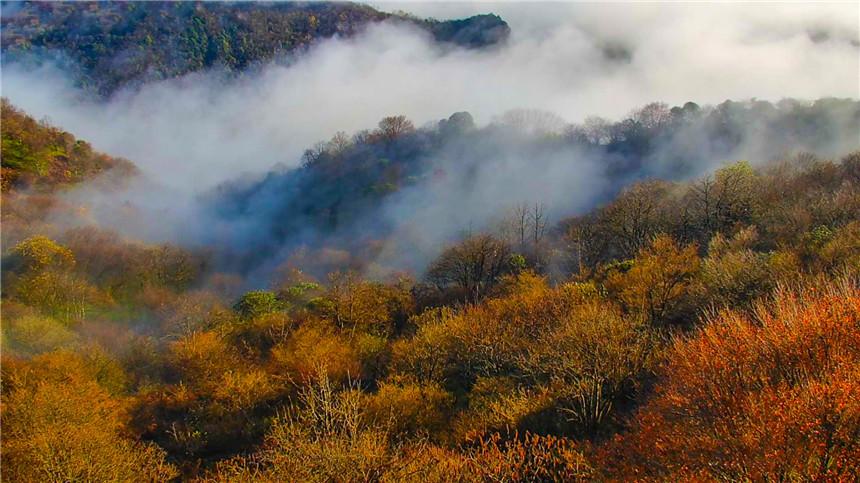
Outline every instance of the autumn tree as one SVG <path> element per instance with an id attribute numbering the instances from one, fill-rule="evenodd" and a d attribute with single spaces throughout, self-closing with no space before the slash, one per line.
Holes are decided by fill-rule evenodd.
<path id="1" fill-rule="evenodd" d="M 323 374 L 311 384 L 300 391 L 298 403 L 273 420 L 262 449 L 250 458 L 239 458 L 221 463 L 210 481 L 235 481 L 236 477 L 243 479 L 252 473 L 259 479 L 266 481 L 404 481 L 412 478 L 422 482 L 421 474 L 428 470 L 421 464 L 413 465 L 415 455 L 407 453 L 404 447 L 396 444 L 392 439 L 389 426 L 368 420 L 364 411 L 366 396 L 355 387 L 341 388 Z M 424 449 L 420 444 L 416 450 Z"/>
<path id="2" fill-rule="evenodd" d="M 71 251 L 66 247 L 42 235 L 37 235 L 21 242 L 12 249 L 11 255 L 18 260 L 9 260 L 14 264 L 19 261 L 21 271 L 40 271 L 50 268 L 66 269 L 74 266 L 75 261 Z"/>
<path id="3" fill-rule="evenodd" d="M 779 256 L 758 253 L 753 250 L 753 244 L 759 239 L 755 226 L 741 230 L 729 239 L 718 233 L 708 245 L 708 257 L 703 260 L 697 279 L 698 285 L 697 290 L 702 300 L 702 304 L 707 303 L 719 307 L 745 307 L 758 297 L 768 292 L 776 281 L 771 273 L 770 260 Z"/>
<path id="4" fill-rule="evenodd" d="M 739 162 L 720 169 L 712 176 L 706 176 L 693 185 L 687 196 L 688 200 L 686 211 L 691 218 L 693 226 L 700 232 L 703 241 L 707 241 L 717 233 L 732 235 L 736 224 L 752 222 L 754 196 L 756 191 L 756 176 L 749 164 L 745 162 Z"/>
<path id="5" fill-rule="evenodd" d="M 35 236 L 16 245 L 11 252 L 15 278 L 7 277 L 7 282 L 13 282 L 15 296 L 26 304 L 39 309 L 45 314 L 69 323 L 82 320 L 85 316 L 88 308 L 96 304 L 110 302 L 107 298 L 85 280 L 72 272 L 76 262 L 69 249 L 44 236 Z"/>
<path id="6" fill-rule="evenodd" d="M 363 279 L 357 272 L 348 271 L 344 273 L 336 272 L 329 274 L 327 288 L 322 298 L 314 304 L 321 312 L 331 318 L 339 327 L 357 331 L 363 331 L 382 336 L 388 336 L 397 330 L 411 313 L 413 302 L 407 287 L 388 285 Z"/>
<path id="7" fill-rule="evenodd" d="M 688 297 L 692 277 L 698 270 L 700 262 L 695 244 L 681 247 L 669 236 L 662 235 L 654 238 L 650 245 L 639 250 L 629 269 L 615 269 L 610 271 L 606 283 L 609 290 L 619 298 L 629 310 L 642 314 L 653 324 L 659 323 L 675 317 L 683 306 L 684 297 Z"/>
<path id="8" fill-rule="evenodd" d="M 668 199 L 671 184 L 657 180 L 638 181 L 625 189 L 611 202 L 599 212 L 599 223 L 608 242 L 617 247 L 618 252 L 612 255 L 619 258 L 629 258 L 650 242 L 651 238 L 669 228 L 670 210 Z"/>
<path id="9" fill-rule="evenodd" d="M 155 247 L 151 252 L 151 269 L 157 282 L 161 285 L 176 291 L 182 291 L 203 272 L 204 260 L 189 250 L 168 243 L 164 243 Z"/>

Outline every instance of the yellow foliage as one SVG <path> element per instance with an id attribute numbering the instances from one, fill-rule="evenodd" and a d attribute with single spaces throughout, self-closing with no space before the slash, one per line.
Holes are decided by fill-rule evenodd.
<path id="1" fill-rule="evenodd" d="M 358 390 L 336 390 L 324 371 L 314 378 L 315 382 L 301 391 L 299 406 L 293 406 L 285 415 L 274 419 L 263 450 L 250 459 L 238 459 L 222 463 L 208 481 L 300 481 L 317 482 L 346 481 L 401 481 L 412 474 L 416 468 L 410 467 L 411 460 L 403 456 L 401 449 L 392 443 L 386 426 L 367 423 L 363 414 L 365 396 Z"/>
<path id="2" fill-rule="evenodd" d="M 17 282 L 15 289 L 17 297 L 24 303 L 40 310 L 46 314 L 68 323 L 78 322 L 86 317 L 88 309 L 95 305 L 109 304 L 109 299 L 96 288 L 71 274 L 54 270 L 45 270 L 38 272 L 31 272 L 21 277 Z"/>
<path id="3" fill-rule="evenodd" d="M 337 381 L 360 377 L 361 362 L 352 345 L 346 338 L 323 324 L 303 326 L 294 331 L 287 340 L 277 345 L 271 350 L 270 363 L 273 372 L 289 379 L 298 384 L 317 379 L 319 375 L 317 368 L 324 365 L 326 376 Z"/>
<path id="4" fill-rule="evenodd" d="M 846 225 L 835 232 L 831 240 L 822 247 L 820 256 L 822 261 L 826 268 L 836 271 L 843 269 L 855 273 L 860 273 L 860 222 L 855 221 Z"/>
<path id="5" fill-rule="evenodd" d="M 626 272 L 612 271 L 608 276 L 606 282 L 607 288 L 621 300 L 628 309 L 644 316 L 653 324 L 663 321 L 681 307 L 683 298 L 688 295 L 690 280 L 699 268 L 699 259 L 694 245 L 679 247 L 671 237 L 663 235 L 653 239 L 650 245 L 639 250 L 630 269 Z"/>
<path id="6" fill-rule="evenodd" d="M 395 323 L 398 316 L 405 319 L 411 312 L 413 303 L 410 293 L 400 287 L 362 280 L 354 271 L 345 273 L 334 273 L 328 277 L 329 286 L 324 298 L 327 303 L 319 305 L 322 312 L 340 327 L 360 332 L 368 332 L 382 336 L 389 336 L 395 329 Z"/>
<path id="7" fill-rule="evenodd" d="M 177 470 L 165 461 L 165 453 L 154 445 L 136 442 L 121 436 L 124 426 L 124 413 L 121 402 L 113 398 L 83 368 L 86 364 L 69 354 L 57 353 L 35 359 L 30 363 L 10 368 L 8 363 L 4 363 L 2 468 L 4 481 L 163 481 L 179 476 Z"/>
<path id="8" fill-rule="evenodd" d="M 556 403 L 555 396 L 548 388 L 539 386 L 534 388 L 518 387 L 514 381 L 509 378 L 480 378 L 472 389 L 469 399 L 469 409 L 461 414 L 452 424 L 453 441 L 462 442 L 486 433 L 530 428 L 541 423 L 541 415 L 552 409 Z"/>
<path id="9" fill-rule="evenodd" d="M 42 235 L 38 235 L 27 239 L 17 244 L 11 251 L 12 254 L 21 257 L 25 269 L 37 271 L 50 267 L 61 268 L 69 267 L 75 264 L 74 257 L 69 249 Z"/>
<path id="10" fill-rule="evenodd" d="M 249 409 L 273 398 L 279 393 L 280 387 L 269 373 L 255 366 L 249 361 L 243 360 L 235 349 L 227 344 L 223 338 L 214 332 L 196 332 L 172 344 L 170 361 L 173 366 L 180 371 L 184 382 L 190 385 L 196 395 L 210 397 L 222 403 L 230 410 L 242 410 Z"/>
<path id="11" fill-rule="evenodd" d="M 2 326 L 3 346 L 3 351 L 11 351 L 25 355 L 34 355 L 63 348 L 72 348 L 79 340 L 79 336 L 63 324 L 52 318 L 31 314 L 10 318 L 4 317 Z"/>
<path id="12" fill-rule="evenodd" d="M 432 433 L 438 431 L 444 427 L 453 404 L 453 397 L 434 382 L 419 383 L 407 377 L 395 377 L 388 381 L 381 383 L 377 392 L 368 399 L 366 411 L 370 420 L 383 424 L 389 424 L 393 433 L 411 435 L 426 432 Z"/>

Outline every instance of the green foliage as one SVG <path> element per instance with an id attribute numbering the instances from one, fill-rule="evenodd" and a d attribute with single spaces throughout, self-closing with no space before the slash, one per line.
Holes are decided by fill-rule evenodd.
<path id="1" fill-rule="evenodd" d="M 0 102 L 0 135 L 2 139 L 2 191 L 6 192 L 16 188 L 25 188 L 32 186 L 45 190 L 50 190 L 62 185 L 91 179 L 112 168 L 117 168 L 114 172 L 121 173 L 121 178 L 135 173 L 136 169 L 129 161 L 94 152 L 88 144 L 76 139 L 69 133 L 52 126 L 46 122 L 38 122 L 15 107 L 5 97 Z"/>
<path id="2" fill-rule="evenodd" d="M 495 16 L 480 16 L 460 21 L 421 20 L 382 12 L 365 5 L 344 3 L 276 4 L 210 4 L 137 2 L 133 3 L 103 3 L 94 8 L 88 3 L 56 2 L 42 6 L 23 4 L 5 18 L 2 36 L 4 60 L 32 61 L 28 55 L 60 50 L 80 66 L 83 76 L 82 84 L 106 96 L 125 85 L 176 77 L 198 70 L 217 66 L 229 72 L 241 72 L 293 51 L 305 48 L 313 42 L 338 35 L 351 36 L 370 24 L 388 19 L 408 22 L 428 31 L 440 41 L 451 42 L 468 47 L 482 47 L 504 40 L 510 31 L 505 22 Z"/>
<path id="3" fill-rule="evenodd" d="M 509 261 L 512 271 L 516 273 L 522 272 L 526 267 L 526 260 L 524 256 L 517 254 L 512 254 Z"/>
<path id="4" fill-rule="evenodd" d="M 274 293 L 261 290 L 258 290 L 245 293 L 234 305 L 234 309 L 244 318 L 251 319 L 276 312 L 282 308 L 282 304 Z"/>

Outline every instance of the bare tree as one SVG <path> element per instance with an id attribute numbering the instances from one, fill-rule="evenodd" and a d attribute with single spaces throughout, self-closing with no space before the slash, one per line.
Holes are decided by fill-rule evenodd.
<path id="1" fill-rule="evenodd" d="M 431 263 L 428 269 L 427 276 L 428 280 L 433 283 L 443 292 L 455 289 L 465 302 L 480 300 L 495 283 L 508 267 L 511 252 L 509 246 L 506 242 L 485 233 L 472 236 L 444 249 L 438 258 Z"/>
<path id="2" fill-rule="evenodd" d="M 631 113 L 630 118 L 639 123 L 645 129 L 651 131 L 656 130 L 672 122 L 672 114 L 667 104 L 656 102 L 645 105 L 641 108 L 635 110 Z"/>
<path id="3" fill-rule="evenodd" d="M 319 161 L 326 153 L 328 148 L 328 143 L 324 141 L 316 142 L 311 148 L 305 150 L 303 154 L 302 159 L 303 165 L 307 166 L 312 165 Z"/>
<path id="4" fill-rule="evenodd" d="M 608 240 L 620 249 L 621 253 L 615 254 L 625 258 L 630 258 L 641 248 L 647 245 L 653 236 L 667 229 L 668 215 L 666 211 L 666 194 L 669 187 L 668 183 L 657 180 L 648 180 L 635 183 L 621 192 L 615 200 L 604 208 L 600 215 L 600 222 Z"/>
<path id="5" fill-rule="evenodd" d="M 583 128 L 585 136 L 588 142 L 594 144 L 607 144 L 610 139 L 609 129 L 611 125 L 611 122 L 604 118 L 596 116 L 588 116 L 583 123 Z"/>
<path id="6" fill-rule="evenodd" d="M 372 137 L 372 133 L 369 130 L 365 129 L 360 131 L 359 131 L 354 134 L 352 139 L 354 144 L 367 144 Z"/>
<path id="7" fill-rule="evenodd" d="M 552 112 L 536 109 L 515 109 L 505 112 L 499 121 L 504 125 L 535 135 L 543 135 L 558 134 L 562 132 L 567 124 L 560 116 Z"/>
<path id="8" fill-rule="evenodd" d="M 415 132 L 415 125 L 403 115 L 386 117 L 379 122 L 376 134 L 382 139 L 388 141 L 392 140 L 406 133 Z"/>
<path id="9" fill-rule="evenodd" d="M 503 215 L 500 228 L 501 235 L 517 248 L 521 252 L 525 250 L 530 230 L 529 227 L 529 203 L 526 201 L 521 201 L 508 208 Z"/>
<path id="10" fill-rule="evenodd" d="M 334 156 L 341 156 L 352 144 L 352 140 L 344 131 L 338 131 L 332 138 L 328 143 L 328 151 Z"/>
<path id="11" fill-rule="evenodd" d="M 528 221 L 531 231 L 532 242 L 534 246 L 539 245 L 545 235 L 548 224 L 546 210 L 546 205 L 542 203 L 535 203 L 531 208 L 528 214 Z"/>

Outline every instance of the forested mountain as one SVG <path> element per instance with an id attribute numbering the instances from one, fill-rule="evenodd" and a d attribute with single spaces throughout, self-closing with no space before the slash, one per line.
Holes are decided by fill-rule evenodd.
<path id="1" fill-rule="evenodd" d="M 302 50 L 317 41 L 335 36 L 350 37 L 370 24 L 387 20 L 410 23 L 428 32 L 438 41 L 468 48 L 481 48 L 505 41 L 510 30 L 503 20 L 493 15 L 481 15 L 462 20 L 442 21 L 381 12 L 364 5 L 350 3 L 296 2 L 269 3 L 247 2 L 3 2 L 2 33 L 3 62 L 59 62 L 69 69 L 80 69 L 82 86 L 106 95 L 123 86 L 175 77 L 206 68 L 218 68 L 228 72 L 240 72 Z"/>
<path id="2" fill-rule="evenodd" d="M 860 41 L 840 16 L 848 7 L 738 6 L 727 15 L 706 4 L 645 6 L 565 5 L 505 17 L 527 33 L 510 37 L 506 21 L 492 14 L 440 22 L 350 3 L 168 2 L 2 2 L 3 99 L 0 105 L 0 427 L 0 477 L 4 481 L 303 482 L 860 481 L 860 100 L 842 86 Z M 588 96 L 618 118 L 582 117 Z M 562 108 L 576 123 L 522 102 Z M 480 12 L 479 7 L 457 4 L 458 11 Z"/>

